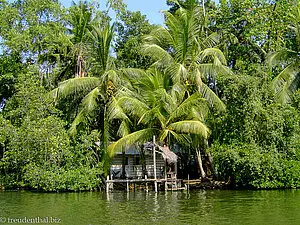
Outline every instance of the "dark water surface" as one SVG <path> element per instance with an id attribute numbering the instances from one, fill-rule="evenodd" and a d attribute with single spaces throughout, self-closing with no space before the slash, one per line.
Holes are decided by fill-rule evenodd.
<path id="1" fill-rule="evenodd" d="M 33 222 L 33 218 L 41 224 L 81 225 L 120 224 L 228 224 L 300 224 L 300 190 L 244 191 L 238 191 L 218 190 L 216 191 L 192 191 L 188 196 L 187 192 L 150 193 L 140 192 L 115 192 L 108 195 L 105 193 L 54 193 L 10 192 L 0 192 L 0 224 L 23 224 L 21 219 Z M 19 223 L 12 223 L 13 219 L 20 219 Z M 60 219 L 60 223 L 54 223 L 55 218 Z M 47 219 L 48 223 L 41 223 L 42 219 Z"/>

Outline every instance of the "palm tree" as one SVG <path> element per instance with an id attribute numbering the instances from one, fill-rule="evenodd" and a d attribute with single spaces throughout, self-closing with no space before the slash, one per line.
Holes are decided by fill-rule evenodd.
<path id="1" fill-rule="evenodd" d="M 218 97 L 202 80 L 208 77 L 215 79 L 218 73 L 232 73 L 226 66 L 226 60 L 221 50 L 215 47 L 219 38 L 217 34 L 206 35 L 208 34 L 201 24 L 205 16 L 201 17 L 204 10 L 193 0 L 188 0 L 184 6 L 174 1 L 180 8 L 173 14 L 165 11 L 166 27 L 159 27 L 151 32 L 152 33 L 144 38 L 146 43 L 143 47 L 143 52 L 157 61 L 145 72 L 138 70 L 127 71 L 130 75 L 129 80 L 135 80 L 127 87 L 120 91 L 110 107 L 110 113 L 112 117 L 122 120 L 118 133 L 121 138 L 109 146 L 108 150 L 111 156 L 117 151 L 136 142 L 150 141 L 153 134 L 157 136 L 159 140 L 169 144 L 174 142 L 187 144 L 196 151 L 201 177 L 206 177 L 202 165 L 201 152 L 200 148 L 206 143 L 210 133 L 209 129 L 205 124 L 205 118 L 209 110 L 208 106 L 221 111 L 225 109 L 225 105 Z M 134 128 L 134 133 L 129 129 Z"/>
<path id="2" fill-rule="evenodd" d="M 300 78 L 299 74 L 300 70 L 299 64 L 300 66 L 300 5 L 298 3 L 290 15 L 290 17 L 293 22 L 294 23 L 288 27 L 294 35 L 293 44 L 292 49 L 284 48 L 269 54 L 268 59 L 269 64 L 273 67 L 274 65 L 284 68 L 274 79 L 272 84 L 278 101 L 279 102 L 284 104 L 290 102 L 292 94 L 299 88 L 300 84 Z"/>
<path id="3" fill-rule="evenodd" d="M 174 83 L 168 72 L 162 72 L 154 67 L 147 70 L 148 71 L 129 69 L 124 72 L 130 74 L 131 80 L 131 84 L 118 91 L 117 95 L 113 99 L 108 110 L 111 120 L 116 119 L 121 119 L 121 124 L 117 133 L 121 138 L 108 146 L 108 152 L 111 157 L 118 151 L 122 151 L 127 146 L 137 143 L 142 143 L 150 140 L 154 134 L 158 141 L 168 145 L 172 143 L 180 143 L 186 145 L 192 145 L 191 133 L 202 139 L 207 139 L 210 133 L 209 129 L 204 122 L 208 110 L 208 104 L 207 100 L 203 98 L 198 91 L 190 95 L 187 90 L 187 86 L 179 83 Z M 201 170 L 203 177 L 205 174 L 201 162 Z M 132 133 L 130 128 L 136 129 Z"/>
<path id="4" fill-rule="evenodd" d="M 203 13 L 203 9 L 199 6 L 195 0 L 190 0 L 188 6 L 183 7 L 178 3 L 180 7 L 175 13 L 165 12 L 166 23 L 166 27 L 160 27 L 152 31 L 150 35 L 146 36 L 145 41 L 147 42 L 144 46 L 144 53 L 156 59 L 155 66 L 169 71 L 172 75 L 174 82 L 185 82 L 196 87 L 199 92 L 209 101 L 211 105 L 221 110 L 225 110 L 225 106 L 216 94 L 217 92 L 215 82 L 217 74 L 221 73 L 226 74 L 233 74 L 226 65 L 226 60 L 224 55 L 221 50 L 215 47 L 219 43 L 220 35 L 213 33 L 207 36 L 207 32 L 202 25 L 201 19 L 205 20 Z M 201 81 L 208 79 L 215 81 L 211 84 L 214 90 L 213 92 L 205 83 Z"/>
<path id="5" fill-rule="evenodd" d="M 69 10 L 68 19 L 68 31 L 69 39 L 68 44 L 61 48 L 56 56 L 58 59 L 59 68 L 58 75 L 58 80 L 67 79 L 73 77 L 85 77 L 88 69 L 86 60 L 88 56 L 88 34 L 92 27 L 93 22 L 94 24 L 93 17 L 92 6 L 88 2 L 80 0 L 77 5 L 74 1 Z"/>
<path id="6" fill-rule="evenodd" d="M 226 65 L 226 59 L 221 50 L 217 48 L 221 37 L 216 33 L 210 33 L 205 25 L 206 21 L 205 8 L 200 7 L 196 0 L 189 0 L 183 5 L 176 1 L 174 1 L 179 7 L 175 13 L 165 12 L 166 23 L 166 27 L 160 27 L 152 31 L 151 34 L 145 37 L 144 53 L 155 59 L 156 61 L 153 66 L 162 71 L 167 71 L 170 75 L 174 84 L 185 84 L 189 86 L 188 92 L 188 96 L 192 95 L 196 93 L 208 102 L 209 106 L 215 110 L 224 111 L 225 107 L 224 103 L 219 99 L 216 84 L 217 75 L 221 73 L 224 74 L 233 74 Z M 206 177 L 202 167 L 200 144 L 196 144 L 192 147 L 195 149 L 202 177 Z M 191 136 L 196 139 L 191 143 L 198 143 L 199 135 Z M 204 140 L 202 137 L 202 145 L 207 145 L 207 136 Z M 208 86 L 202 81 L 210 81 Z"/>
<path id="7" fill-rule="evenodd" d="M 75 117 L 70 128 L 70 134 L 75 135 L 78 129 L 84 128 L 87 129 L 97 129 L 101 131 L 102 138 L 101 142 L 103 146 L 101 146 L 105 149 L 107 145 L 109 137 L 107 118 L 107 105 L 111 97 L 115 85 L 118 81 L 118 77 L 115 71 L 112 63 L 113 59 L 110 55 L 110 48 L 113 35 L 113 26 L 107 24 L 103 26 L 98 25 L 92 26 L 91 30 L 88 33 L 88 45 L 90 60 L 93 64 L 93 76 L 84 76 L 72 78 L 62 82 L 58 86 L 58 87 L 51 92 L 57 102 L 63 102 L 67 99 L 72 100 L 77 98 L 81 100 L 80 104 L 75 106 Z"/>

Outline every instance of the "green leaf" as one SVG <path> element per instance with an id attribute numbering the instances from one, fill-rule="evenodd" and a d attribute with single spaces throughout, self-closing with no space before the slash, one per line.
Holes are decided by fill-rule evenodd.
<path id="1" fill-rule="evenodd" d="M 187 121 L 181 121 L 173 123 L 168 126 L 168 128 L 177 132 L 182 133 L 198 134 L 202 136 L 203 138 L 207 139 L 210 134 L 210 130 L 209 129 L 206 125 L 199 121 L 189 121 L 185 120 Z"/>
<path id="2" fill-rule="evenodd" d="M 114 156 L 116 152 L 120 152 L 124 150 L 125 147 L 128 147 L 134 144 L 139 143 L 143 143 L 149 141 L 155 133 L 156 131 L 156 129 L 150 128 L 146 128 L 132 133 L 125 136 L 121 138 L 117 141 L 113 143 L 108 146 L 108 153 L 110 157 L 113 157 Z"/>

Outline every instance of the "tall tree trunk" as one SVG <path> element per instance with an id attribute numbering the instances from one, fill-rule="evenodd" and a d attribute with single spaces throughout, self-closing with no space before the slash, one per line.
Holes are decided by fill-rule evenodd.
<path id="1" fill-rule="evenodd" d="M 201 177 L 203 180 L 206 176 L 206 174 L 203 168 L 202 159 L 200 149 L 196 149 L 196 152 L 198 164 L 200 171 Z"/>
<path id="2" fill-rule="evenodd" d="M 210 153 L 207 153 L 209 164 L 210 170 L 209 174 L 210 172 L 209 176 L 210 175 L 214 174 L 214 170 L 213 159 Z M 209 148 L 208 140 L 206 139 L 204 140 L 206 149 Z"/>

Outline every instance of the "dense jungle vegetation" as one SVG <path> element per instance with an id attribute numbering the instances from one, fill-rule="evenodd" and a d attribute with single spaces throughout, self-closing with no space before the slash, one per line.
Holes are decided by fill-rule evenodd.
<path id="1" fill-rule="evenodd" d="M 226 181 L 235 186 L 251 188 L 295 188 L 300 186 L 300 91 L 300 6 L 297 0 L 220 0 L 219 4 L 209 0 L 168 0 L 169 9 L 163 12 L 165 20 L 164 25 L 150 24 L 146 17 L 139 12 L 128 11 L 122 0 L 108 0 L 108 4 L 79 1 L 66 8 L 56 0 L 18 0 L 14 2 L 0 0 L 0 186 L 4 188 L 27 188 L 47 191 L 66 190 L 70 191 L 95 189 L 101 187 L 112 157 L 127 146 L 148 141 L 155 135 L 158 141 L 170 146 L 179 145 L 187 163 L 194 160 L 199 177 Z"/>

